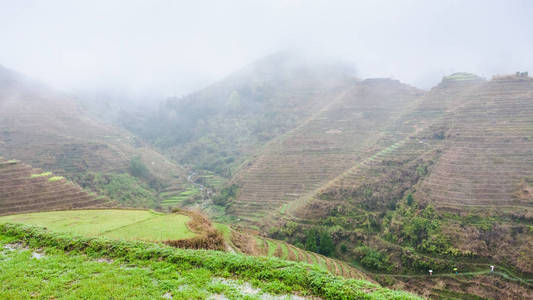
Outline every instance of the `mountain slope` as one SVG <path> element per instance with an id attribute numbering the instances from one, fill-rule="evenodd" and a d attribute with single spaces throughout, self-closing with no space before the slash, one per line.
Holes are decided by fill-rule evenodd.
<path id="1" fill-rule="evenodd" d="M 398 117 L 402 110 L 412 104 L 421 92 L 396 81 L 384 79 L 377 79 L 354 82 L 339 93 L 330 96 L 326 104 L 297 127 L 268 144 L 257 158 L 241 169 L 234 179 L 239 187 L 238 197 L 232 203 L 229 211 L 246 221 L 258 224 L 258 220 L 265 221 L 264 216 L 270 213 L 272 217 L 277 217 L 298 202 L 320 187 L 341 174 L 362 158 L 370 156 L 379 138 L 383 136 L 383 130 Z M 390 145 L 399 137 L 395 137 L 383 143 Z"/>
<path id="2" fill-rule="evenodd" d="M 294 220 L 303 228 L 319 226 L 328 228 L 336 238 L 337 245 L 344 245 L 346 252 L 337 250 L 336 254 L 347 260 L 356 259 L 366 267 L 381 273 L 424 273 L 431 269 L 438 273 L 451 273 L 452 267 L 458 267 L 463 272 L 477 272 L 488 269 L 488 265 L 495 264 L 505 274 L 497 280 L 503 288 L 489 287 L 469 292 L 486 297 L 493 297 L 508 290 L 513 290 L 509 297 L 525 295 L 533 273 L 531 249 L 533 241 L 531 234 L 533 223 L 531 188 L 533 149 L 531 137 L 533 133 L 533 80 L 527 77 L 507 76 L 486 82 L 473 75 L 463 76 L 454 75 L 444 79 L 442 83 L 427 93 L 384 131 L 388 132 L 374 145 L 380 145 L 371 156 L 359 161 L 340 176 L 322 186 L 303 204 L 290 209 L 282 225 Z M 415 283 L 425 281 L 424 277 L 388 277 L 384 275 L 376 279 L 392 282 L 407 281 L 411 288 L 427 295 L 441 295 L 441 291 L 431 291 L 428 285 Z M 272 235 L 299 241 L 306 236 L 288 237 L 283 228 Z M 462 281 L 472 285 L 487 281 L 481 276 Z M 450 282 L 449 291 L 466 292 L 458 284 Z M 396 141 L 387 147 L 387 142 L 395 137 Z M 378 257 L 371 265 L 370 257 Z M 522 282 L 517 287 L 512 281 Z"/>
<path id="3" fill-rule="evenodd" d="M 209 170 L 229 178 L 242 162 L 258 150 L 267 142 L 292 129 L 323 106 L 341 91 L 345 90 L 355 79 L 351 70 L 347 69 L 345 64 L 324 62 L 319 64 L 311 63 L 304 58 L 290 53 L 279 53 L 260 60 L 206 88 L 181 98 L 171 98 L 162 104 L 157 115 L 141 123 L 136 121 L 125 125 L 144 137 L 180 163 L 190 165 L 197 169 Z"/>
<path id="4" fill-rule="evenodd" d="M 32 81 L 12 71 L 0 67 L 0 129 L 0 154 L 6 157 L 15 158 L 33 165 L 70 178 L 91 189 L 90 181 L 87 177 L 87 173 L 112 174 L 136 173 L 132 170 L 132 163 L 138 157 L 138 162 L 148 169 L 138 178 L 155 188 L 180 184 L 185 182 L 184 170 L 147 146 L 130 133 L 107 124 L 101 123 L 87 117 L 71 98 Z"/>

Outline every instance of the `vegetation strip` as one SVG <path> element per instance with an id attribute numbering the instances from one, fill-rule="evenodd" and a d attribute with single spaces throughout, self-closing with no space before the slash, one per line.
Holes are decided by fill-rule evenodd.
<path id="1" fill-rule="evenodd" d="M 346 279 L 335 276 L 319 268 L 314 266 L 271 258 L 253 257 L 237 254 L 205 250 L 192 250 L 178 249 L 158 244 L 139 242 L 115 241 L 102 238 L 88 238 L 49 232 L 43 229 L 16 224 L 1 224 L 0 232 L 23 241 L 33 247 L 52 247 L 65 251 L 74 251 L 113 258 L 119 258 L 129 262 L 153 260 L 162 261 L 178 265 L 189 265 L 195 267 L 207 269 L 217 276 L 226 277 L 235 277 L 245 280 L 249 280 L 254 284 L 266 286 L 268 292 L 283 293 L 298 291 L 304 294 L 308 293 L 328 299 L 421 299 L 407 292 L 390 290 L 363 280 Z M 276 286 L 274 290 L 272 283 Z"/>

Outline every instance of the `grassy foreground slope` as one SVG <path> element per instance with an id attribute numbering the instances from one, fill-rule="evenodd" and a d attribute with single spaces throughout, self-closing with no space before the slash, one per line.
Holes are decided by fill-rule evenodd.
<path id="1" fill-rule="evenodd" d="M 31 297 L 68 299 L 73 298 L 99 298 L 112 296 L 116 298 L 155 298 L 172 297 L 176 299 L 204 299 L 223 295 L 231 299 L 260 298 L 262 293 L 313 295 L 329 299 L 419 299 L 411 294 L 389 290 L 365 281 L 344 279 L 309 265 L 270 258 L 261 258 L 215 251 L 178 249 L 151 243 L 118 241 L 101 238 L 84 238 L 66 234 L 52 233 L 43 229 L 3 223 L 0 227 L 0 268 L 5 271 L 0 276 L 2 287 L 0 297 L 22 299 Z"/>
<path id="2" fill-rule="evenodd" d="M 183 211 L 179 213 L 168 214 L 145 210 L 101 209 L 91 209 L 89 210 L 78 210 L 56 211 L 11 215 L 0 217 L 0 224 L 7 223 L 14 223 L 40 227 L 44 227 L 53 232 L 81 235 L 87 237 L 104 237 L 119 240 L 137 240 L 169 243 L 173 241 L 180 241 L 178 245 L 170 244 L 182 248 L 205 249 L 225 249 L 230 251 L 249 255 L 274 257 L 316 265 L 329 271 L 333 274 L 347 278 L 364 279 L 368 278 L 365 274 L 345 263 L 314 253 L 303 250 L 286 243 L 236 231 L 223 224 L 213 224 L 207 219 L 201 215 L 190 211 Z"/>

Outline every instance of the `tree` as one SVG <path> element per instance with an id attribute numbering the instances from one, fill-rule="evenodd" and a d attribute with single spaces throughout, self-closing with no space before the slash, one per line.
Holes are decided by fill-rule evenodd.
<path id="1" fill-rule="evenodd" d="M 413 203 L 414 199 L 412 194 L 411 193 L 407 195 L 407 203 L 410 207 Z"/>
<path id="2" fill-rule="evenodd" d="M 318 234 L 317 230 L 313 228 L 314 229 L 310 229 L 307 233 L 305 244 L 305 249 L 309 251 L 316 252 L 318 252 Z"/>
<path id="3" fill-rule="evenodd" d="M 327 231 L 323 230 L 320 232 L 319 247 L 318 252 L 326 256 L 330 256 L 333 253 L 334 249 L 334 244 L 332 239 Z"/>

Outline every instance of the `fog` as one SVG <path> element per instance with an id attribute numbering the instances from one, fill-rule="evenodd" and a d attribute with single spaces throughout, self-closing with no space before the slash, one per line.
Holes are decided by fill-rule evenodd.
<path id="1" fill-rule="evenodd" d="M 421 88 L 429 88 L 437 83 L 443 75 L 460 71 L 473 72 L 484 77 L 521 70 L 533 71 L 533 2 L 525 0 L 479 1 L 352 1 L 245 0 L 225 1 L 95 1 L 20 1 L 0 0 L 0 63 L 63 90 L 113 90 L 133 94 L 171 96 L 185 94 L 209 84 L 263 56 L 288 49 L 343 59 L 354 65 L 359 77 L 391 77 Z"/>

